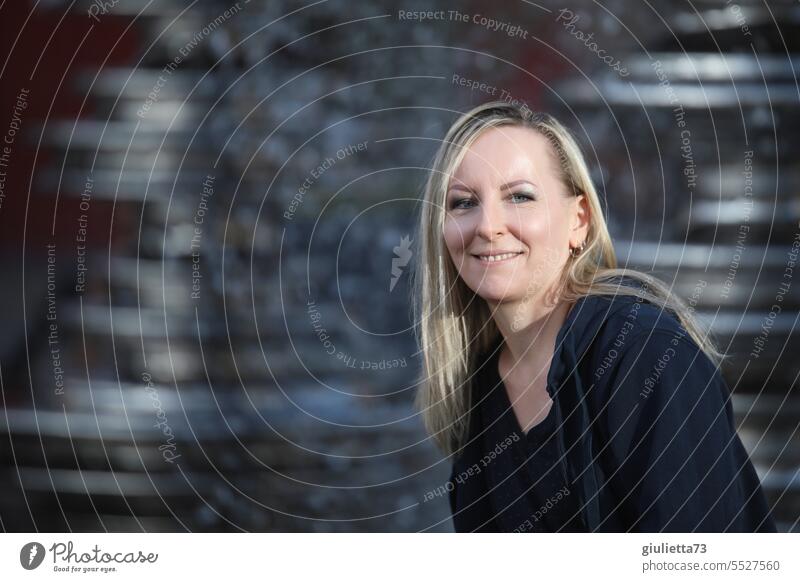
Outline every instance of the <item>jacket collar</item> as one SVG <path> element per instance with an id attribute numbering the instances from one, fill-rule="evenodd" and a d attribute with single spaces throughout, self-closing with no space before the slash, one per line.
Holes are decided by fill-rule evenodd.
<path id="1" fill-rule="evenodd" d="M 588 295 L 580 298 L 574 303 L 557 336 L 554 354 L 548 376 L 547 390 L 553 400 L 556 411 L 556 421 L 560 428 L 556 439 L 569 487 L 577 492 L 580 500 L 582 520 L 587 531 L 595 531 L 601 521 L 599 498 L 599 489 L 605 479 L 594 457 L 593 434 L 587 392 L 589 388 L 579 374 L 579 366 L 604 322 L 615 312 L 624 308 L 635 299 L 627 295 Z"/>
<path id="2" fill-rule="evenodd" d="M 591 345 L 600 328 L 610 315 L 630 304 L 635 299 L 625 295 L 587 295 L 576 300 L 557 335 L 551 366 L 548 375 L 547 389 L 554 403 L 558 430 L 557 443 L 563 472 L 569 487 L 575 490 L 581 501 L 581 517 L 587 531 L 595 531 L 600 524 L 599 487 L 605 480 L 593 458 L 592 432 L 590 428 L 590 415 L 586 398 L 586 388 L 578 373 L 578 365 Z M 486 358 L 481 359 L 482 366 L 494 354 L 503 340 L 500 335 L 491 347 Z M 475 427 L 471 431 L 469 451 L 478 446 L 483 439 L 472 433 Z M 475 455 L 479 451 L 458 458 L 457 463 L 466 462 L 465 457 Z"/>
<path id="3" fill-rule="evenodd" d="M 616 294 L 618 295 L 589 295 L 583 296 L 576 300 L 557 335 L 553 357 L 548 375 L 548 392 L 552 399 L 565 376 L 575 372 L 574 368 L 583 358 L 605 321 L 616 312 L 627 308 L 636 299 L 628 295 Z M 627 281 L 626 285 L 640 287 L 636 281 Z"/>

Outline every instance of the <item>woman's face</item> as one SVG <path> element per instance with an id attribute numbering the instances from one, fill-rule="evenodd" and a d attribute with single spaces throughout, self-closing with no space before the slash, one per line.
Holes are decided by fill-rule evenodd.
<path id="1" fill-rule="evenodd" d="M 581 207 L 585 210 L 585 196 L 568 195 L 565 187 L 559 180 L 553 150 L 546 138 L 534 130 L 513 126 L 486 129 L 471 145 L 450 180 L 445 202 L 446 213 L 443 236 L 452 261 L 466 285 L 488 302 L 536 300 L 556 282 L 569 257 L 569 246 L 579 246 L 586 234 L 578 218 Z"/>

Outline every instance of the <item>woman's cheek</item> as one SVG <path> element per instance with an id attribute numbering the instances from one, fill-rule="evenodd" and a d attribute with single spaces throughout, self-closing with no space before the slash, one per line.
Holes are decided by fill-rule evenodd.
<path id="1" fill-rule="evenodd" d="M 443 236 L 446 247 L 453 258 L 463 249 L 464 241 L 461 235 L 461 231 L 455 223 L 451 220 L 447 220 L 444 225 L 443 230 Z"/>

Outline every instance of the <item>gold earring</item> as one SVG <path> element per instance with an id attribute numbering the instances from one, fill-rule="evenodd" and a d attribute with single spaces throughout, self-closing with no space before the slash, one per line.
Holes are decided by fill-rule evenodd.
<path id="1" fill-rule="evenodd" d="M 586 241 L 585 240 L 581 243 L 580 247 L 570 247 L 570 254 L 572 257 L 576 257 L 585 249 L 586 245 Z"/>

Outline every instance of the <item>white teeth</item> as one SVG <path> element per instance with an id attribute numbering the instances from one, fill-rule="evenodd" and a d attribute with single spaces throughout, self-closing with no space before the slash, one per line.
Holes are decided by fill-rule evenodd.
<path id="1" fill-rule="evenodd" d="M 480 260 L 487 262 L 493 262 L 507 259 L 516 256 L 520 253 L 508 253 L 506 254 L 490 256 L 479 256 Z"/>

